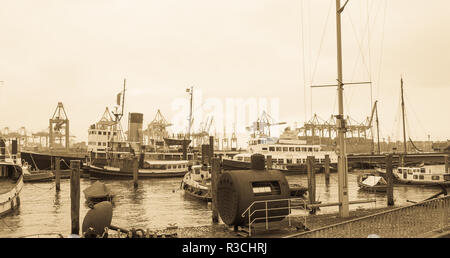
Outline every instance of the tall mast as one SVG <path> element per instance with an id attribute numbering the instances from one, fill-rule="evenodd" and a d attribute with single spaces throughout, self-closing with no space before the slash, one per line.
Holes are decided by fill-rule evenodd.
<path id="1" fill-rule="evenodd" d="M 403 87 L 403 80 L 401 77 L 401 98 L 402 104 L 401 102 L 402 107 L 402 111 L 403 129 L 403 133 L 404 149 L 404 153 L 407 154 L 406 136 L 405 127 L 405 111 L 404 104 Z"/>
<path id="2" fill-rule="evenodd" d="M 122 97 L 122 104 L 121 115 L 123 116 L 124 107 L 125 93 L 126 82 L 126 78 L 124 78 L 124 85 Z"/>
<path id="3" fill-rule="evenodd" d="M 376 116 L 377 132 L 377 136 L 378 150 L 378 154 L 382 153 L 381 152 L 380 145 L 379 130 L 379 125 L 378 114 L 378 110 L 376 105 Z"/>
<path id="4" fill-rule="evenodd" d="M 191 87 L 189 93 L 190 91 L 190 107 L 189 120 L 188 135 L 188 139 L 190 139 L 190 135 L 192 123 L 192 114 L 193 98 L 193 87 Z"/>
<path id="5" fill-rule="evenodd" d="M 346 130 L 344 117 L 343 98 L 343 82 L 342 59 L 342 51 L 341 28 L 341 14 L 349 0 L 341 7 L 341 0 L 336 0 L 336 20 L 337 42 L 337 68 L 338 76 L 337 80 L 338 84 L 338 99 L 339 113 L 337 117 L 337 121 L 339 145 L 338 175 L 339 201 L 340 205 L 339 208 L 339 212 L 341 217 L 348 217 L 349 215 L 348 179 L 346 160 L 345 132 Z"/>

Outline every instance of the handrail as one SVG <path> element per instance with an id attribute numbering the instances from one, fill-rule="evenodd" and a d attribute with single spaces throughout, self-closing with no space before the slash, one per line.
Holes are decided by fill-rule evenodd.
<path id="1" fill-rule="evenodd" d="M 245 217 L 246 213 L 248 213 L 249 236 L 251 236 L 251 227 L 253 223 L 255 223 L 256 220 L 260 220 L 265 219 L 266 223 L 266 229 L 268 229 L 268 220 L 272 218 L 277 218 L 288 217 L 289 221 L 289 225 L 291 225 L 290 214 L 291 216 L 291 209 L 294 207 L 303 207 L 307 209 L 307 204 L 305 200 L 301 198 L 290 198 L 286 199 L 281 199 L 267 200 L 255 201 L 242 213 L 241 217 Z M 283 209 L 288 209 L 289 213 L 286 215 L 269 216 L 268 212 L 272 210 L 281 210 Z M 287 201 L 288 203 L 287 207 L 282 207 L 268 208 L 268 203 L 277 202 L 284 202 Z M 262 209 L 255 209 L 251 213 L 251 209 L 255 204 L 259 204 L 260 203 L 264 203 L 266 208 Z M 265 211 L 265 217 L 260 217 L 254 218 L 252 221 L 252 216 L 257 212 L 262 212 L 260 211 Z M 303 206 L 302 205 L 292 206 L 290 202 L 294 200 L 299 200 L 303 202 Z M 305 219 L 305 225 L 306 223 L 306 217 Z"/>

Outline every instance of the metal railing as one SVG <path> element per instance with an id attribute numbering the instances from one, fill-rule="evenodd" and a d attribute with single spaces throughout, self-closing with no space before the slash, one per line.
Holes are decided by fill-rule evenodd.
<path id="1" fill-rule="evenodd" d="M 255 201 L 243 212 L 241 216 L 244 217 L 248 214 L 248 218 L 249 236 L 253 235 L 252 234 L 252 226 L 256 221 L 261 220 L 265 220 L 266 230 L 270 229 L 269 228 L 269 219 L 283 218 L 288 217 L 289 226 L 291 226 L 291 209 L 296 208 L 302 208 L 307 209 L 307 203 L 304 199 L 300 198 L 289 198 L 287 199 L 281 199 L 267 200 Z M 269 211 L 280 210 L 288 210 L 288 215 L 283 215 L 269 216 Z M 268 203 L 278 203 L 276 202 L 283 204 L 287 201 L 287 206 L 279 206 L 272 208 L 268 208 Z M 252 216 L 257 212 L 265 212 L 265 217 L 256 217 L 252 219 Z M 250 209 L 254 206 L 261 203 L 263 203 L 265 207 L 264 209 Z M 293 201 L 301 201 L 302 203 L 297 205 L 290 203 Z M 305 221 L 304 225 L 306 226 L 306 215 L 305 217 Z"/>
<path id="2" fill-rule="evenodd" d="M 372 235 L 384 238 L 410 238 L 423 237 L 434 232 L 449 230 L 450 220 L 449 214 L 450 206 L 450 196 L 443 197 L 421 202 L 415 204 L 378 213 L 351 220 L 288 236 L 286 238 L 366 238 Z"/>

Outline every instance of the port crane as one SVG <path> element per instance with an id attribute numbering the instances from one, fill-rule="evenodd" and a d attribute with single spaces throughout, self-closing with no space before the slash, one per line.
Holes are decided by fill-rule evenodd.
<path id="1" fill-rule="evenodd" d="M 253 135 L 252 135 L 255 139 L 257 136 L 270 136 L 270 127 L 272 126 L 279 125 L 283 125 L 287 123 L 285 122 L 275 122 L 273 118 L 264 111 L 263 111 L 260 117 L 251 125 L 245 128 L 249 131 L 253 131 Z"/>

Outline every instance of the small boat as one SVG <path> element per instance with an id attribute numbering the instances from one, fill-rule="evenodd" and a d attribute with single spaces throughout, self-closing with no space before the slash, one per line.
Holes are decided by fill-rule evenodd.
<path id="1" fill-rule="evenodd" d="M 308 188 L 303 186 L 299 184 L 289 184 L 290 194 L 291 197 L 304 197 L 308 190 Z"/>
<path id="2" fill-rule="evenodd" d="M 23 181 L 26 182 L 48 182 L 53 180 L 55 176 L 54 175 L 52 172 L 48 171 L 36 171 L 34 172 L 24 171 L 23 177 L 24 177 Z"/>
<path id="3" fill-rule="evenodd" d="M 20 199 L 19 195 L 23 187 L 23 174 L 21 166 L 12 162 L 3 160 L 0 163 L 0 216 L 6 215 L 8 213 L 15 210 L 20 204 Z"/>
<path id="4" fill-rule="evenodd" d="M 100 182 L 101 181 L 96 181 L 90 186 L 86 188 L 83 192 L 85 196 L 87 202 L 91 202 L 94 204 L 104 201 L 112 201 L 114 194 L 112 193 L 110 188 L 105 184 Z"/>
<path id="5" fill-rule="evenodd" d="M 358 176 L 358 186 L 359 186 L 361 190 L 365 190 L 373 192 L 386 192 L 387 190 L 387 184 L 386 180 L 382 177 L 371 174 L 364 174 Z"/>
<path id="6" fill-rule="evenodd" d="M 450 186 L 450 171 L 445 171 L 444 166 L 435 166 L 432 165 L 428 166 L 406 167 L 399 167 L 393 170 L 393 172 L 396 183 L 404 184 L 425 185 L 435 185 Z"/>
<path id="7" fill-rule="evenodd" d="M 184 177 L 181 184 L 181 189 L 183 189 L 186 195 L 190 196 L 203 201 L 207 201 L 207 202 L 211 201 L 211 190 L 210 192 L 211 184 L 211 173 L 209 169 L 205 169 L 200 165 L 193 165 L 191 169 Z"/>

